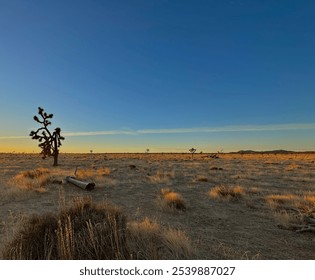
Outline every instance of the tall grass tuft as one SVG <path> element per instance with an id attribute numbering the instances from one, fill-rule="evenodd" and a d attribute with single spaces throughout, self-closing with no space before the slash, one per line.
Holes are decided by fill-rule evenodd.
<path id="1" fill-rule="evenodd" d="M 222 185 L 219 186 L 216 186 L 210 189 L 208 193 L 210 197 L 214 199 L 233 200 L 237 200 L 241 198 L 245 193 L 245 189 L 239 186 L 230 187 Z"/>
<path id="2" fill-rule="evenodd" d="M 131 249 L 133 253 L 133 258 L 138 259 L 150 259 L 154 260 L 163 259 L 190 259 L 194 256 L 194 252 L 186 235 L 182 231 L 171 229 L 164 229 L 160 227 L 160 225 L 154 222 L 147 218 L 146 217 L 143 221 L 139 222 L 132 222 L 128 224 L 128 230 L 130 234 L 129 243 Z"/>
<path id="3" fill-rule="evenodd" d="M 184 199 L 181 194 L 178 193 L 169 189 L 170 188 L 162 188 L 160 191 L 160 200 L 162 201 L 162 205 L 166 205 L 169 209 L 170 208 L 182 211 L 186 211 L 186 204 Z"/>
<path id="4" fill-rule="evenodd" d="M 91 198 L 87 197 L 76 198 L 70 207 L 63 208 L 56 214 L 48 213 L 41 215 L 34 215 L 23 221 L 19 230 L 16 231 L 12 239 L 4 245 L 2 252 L 3 259 L 24 260 L 112 260 L 139 259 L 189 259 L 193 255 L 189 240 L 182 231 L 170 229 L 163 229 L 158 224 L 146 219 L 142 222 L 131 222 L 127 223 L 127 219 L 120 209 L 113 205 L 107 203 L 97 204 L 92 203 Z"/>
<path id="5" fill-rule="evenodd" d="M 42 215 L 33 215 L 23 225 L 20 231 L 15 236 L 12 241 L 7 244 L 3 252 L 4 259 L 30 259 L 35 260 L 42 259 L 128 259 L 129 255 L 126 242 L 126 218 L 117 207 L 107 204 L 94 205 L 89 198 L 80 198 L 75 200 L 73 205 L 69 208 L 61 210 L 58 214 L 54 215 L 50 213 Z"/>
<path id="6" fill-rule="evenodd" d="M 10 181 L 9 184 L 18 188 L 18 189 L 25 190 L 33 190 L 39 192 L 45 192 L 46 190 L 47 185 L 52 182 L 52 177 L 50 173 L 49 169 L 43 168 L 38 168 L 33 170 L 23 171 L 14 176 Z"/>

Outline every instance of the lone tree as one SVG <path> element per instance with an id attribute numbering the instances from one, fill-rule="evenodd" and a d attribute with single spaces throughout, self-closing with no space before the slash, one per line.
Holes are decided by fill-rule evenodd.
<path id="1" fill-rule="evenodd" d="M 193 159 L 193 155 L 196 151 L 196 149 L 195 148 L 191 148 L 190 150 L 189 148 L 189 152 L 191 153 L 192 160 Z"/>
<path id="2" fill-rule="evenodd" d="M 41 153 L 43 156 L 43 160 L 47 157 L 54 156 L 54 162 L 53 166 L 57 166 L 58 164 L 59 147 L 61 146 L 61 141 L 66 139 L 60 135 L 61 129 L 57 126 L 52 134 L 47 127 L 52 124 L 49 119 L 53 118 L 53 114 L 48 114 L 39 106 L 38 111 L 39 117 L 35 116 L 32 118 L 43 126 L 35 131 L 30 131 L 30 135 L 34 140 L 38 140 L 40 143 L 38 146 L 42 149 Z"/>

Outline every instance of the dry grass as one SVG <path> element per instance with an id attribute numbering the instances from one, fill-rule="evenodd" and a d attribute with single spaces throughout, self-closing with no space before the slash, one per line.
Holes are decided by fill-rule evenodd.
<path id="1" fill-rule="evenodd" d="M 196 179 L 198 182 L 208 182 L 208 178 L 206 176 L 202 175 L 198 175 Z"/>
<path id="2" fill-rule="evenodd" d="M 298 197 L 297 195 L 289 194 L 274 194 L 266 196 L 266 202 L 268 206 L 272 209 L 276 209 L 283 206 L 292 206 L 297 201 Z"/>
<path id="3" fill-rule="evenodd" d="M 133 257 L 136 259 L 191 259 L 194 254 L 192 247 L 189 240 L 185 234 L 181 231 L 172 229 L 162 229 L 159 224 L 156 223 L 147 218 L 140 222 L 132 222 L 128 224 L 128 230 L 131 236 L 130 241 L 130 245 L 134 253 Z"/>
<path id="4" fill-rule="evenodd" d="M 288 194 L 275 194 L 271 195 L 267 195 L 265 199 L 268 206 L 272 209 L 279 209 L 287 207 L 291 207 L 296 208 L 302 211 L 302 212 L 306 212 L 315 207 L 315 195 L 308 195 Z"/>
<path id="5" fill-rule="evenodd" d="M 157 171 L 154 175 L 149 176 L 150 181 L 153 183 L 167 183 L 176 176 L 174 171 L 166 172 L 161 171 Z"/>
<path id="6" fill-rule="evenodd" d="M 215 259 L 229 260 L 233 259 L 244 260 L 257 260 L 261 259 L 261 255 L 260 252 L 255 252 L 240 250 L 236 250 L 232 247 L 228 245 L 221 243 L 220 244 L 213 246 L 212 250 L 214 255 L 215 255 Z"/>
<path id="7" fill-rule="evenodd" d="M 188 259 L 192 257 L 192 250 L 189 240 L 183 232 L 171 229 L 166 230 L 162 229 L 159 225 L 146 219 L 142 222 L 130 222 L 127 229 L 127 221 L 125 216 L 119 208 L 108 203 L 96 204 L 92 203 L 91 199 L 87 197 L 75 199 L 72 206 L 68 208 L 64 208 L 56 214 L 48 213 L 41 215 L 33 215 L 29 218 L 24 220 L 20 230 L 16 232 L 13 238 L 4 247 L 2 254 L 4 259 L 35 260 L 42 260 L 46 259 L 55 260 L 69 260 L 78 259 L 82 260 L 89 259 L 93 260 L 116 259 Z"/>
<path id="8" fill-rule="evenodd" d="M 14 176 L 9 182 L 10 185 L 18 188 L 21 190 L 34 190 L 34 191 L 42 193 L 47 191 L 46 186 L 47 188 L 48 184 L 52 182 L 52 177 L 49 170 L 44 168 L 38 168 L 36 169 L 27 171 L 23 171 Z"/>
<path id="9" fill-rule="evenodd" d="M 292 171 L 300 168 L 300 166 L 299 165 L 295 163 L 292 163 L 288 166 L 287 166 L 286 170 L 288 171 Z"/>
<path id="10" fill-rule="evenodd" d="M 283 228 L 284 229 L 296 230 L 298 225 L 300 225 L 304 222 L 303 221 L 302 217 L 291 212 L 289 211 L 283 210 L 281 211 L 275 212 L 274 215 L 276 221 L 279 227 Z"/>
<path id="11" fill-rule="evenodd" d="M 111 169 L 108 167 L 105 167 L 97 169 L 97 174 L 100 176 L 110 176 L 111 172 Z"/>
<path id="12" fill-rule="evenodd" d="M 251 259 L 257 257 L 263 259 L 314 259 L 314 232 L 292 232 L 310 224 L 310 219 L 315 218 L 311 210 L 315 208 L 315 163 L 315 154 L 268 155 L 264 154 L 247 155 L 233 154 L 220 154 L 219 160 L 195 154 L 192 162 L 189 154 L 150 154 L 60 154 L 60 167 L 51 168 L 52 162 L 48 160 L 42 161 L 38 155 L 24 154 L 2 154 L 0 169 L 0 231 L 1 247 L 18 234 L 29 219 L 25 220 L 24 216 L 29 217 L 35 214 L 40 217 L 44 216 L 43 211 L 52 213 L 56 233 L 54 246 L 59 249 L 59 253 L 65 260 L 76 254 L 76 239 L 87 238 L 82 243 L 95 248 L 104 241 L 98 233 L 105 231 L 101 222 L 86 221 L 79 236 L 77 227 L 69 214 L 58 226 L 59 213 L 69 208 L 68 201 L 75 197 L 85 195 L 86 191 L 69 184 L 56 185 L 53 181 L 59 181 L 66 176 L 73 175 L 76 166 L 83 181 L 93 181 L 97 186 L 89 194 L 97 205 L 103 205 L 105 200 L 119 205 L 128 215 L 125 230 L 128 258 L 188 258 L 185 253 L 180 253 L 186 243 L 193 247 L 196 259 Z M 184 197 L 184 206 L 190 210 L 183 212 L 176 209 L 175 203 L 169 205 L 159 189 L 168 187 L 169 191 L 163 191 L 170 202 Z M 144 242 L 147 247 L 142 248 L 137 238 L 152 239 L 152 243 Z M 49 243 L 46 247 L 47 258 L 51 258 L 55 249 L 50 252 Z M 16 228 L 18 221 L 9 217 L 21 217 L 22 227 Z M 183 237 L 180 247 L 174 243 Z M 220 203 L 223 201 L 238 201 L 238 203 Z M 41 168 L 49 172 L 33 172 Z M 31 170 L 29 174 L 21 175 L 26 170 Z M 95 253 L 92 258 L 98 258 Z M 129 166 L 135 165 L 136 169 Z M 210 169 L 217 166 L 216 170 Z M 139 235 L 131 235 L 135 232 Z M 64 200 L 58 197 L 63 196 Z"/>
<path id="13" fill-rule="evenodd" d="M 185 201 L 182 196 L 182 195 L 169 189 L 170 188 L 162 188 L 160 191 L 160 200 L 163 208 L 169 208 L 178 210 L 182 211 L 186 211 L 187 206 L 186 205 Z"/>
<path id="14" fill-rule="evenodd" d="M 79 179 L 80 180 L 86 181 L 90 181 L 100 185 L 100 184 L 104 184 L 110 181 L 112 181 L 110 177 L 111 171 L 111 169 L 107 167 L 101 167 L 99 168 L 79 168 L 76 170 L 75 177 Z"/>
<path id="15" fill-rule="evenodd" d="M 97 171 L 95 169 L 89 168 L 80 168 L 76 170 L 75 177 L 81 180 L 93 180 L 95 176 L 96 174 L 97 176 Z"/>
<path id="16" fill-rule="evenodd" d="M 219 185 L 221 186 L 216 186 L 210 189 L 208 193 L 211 198 L 214 199 L 233 200 L 237 200 L 241 198 L 245 193 L 245 189 L 243 187 L 239 186 L 229 187 L 230 186 Z"/>
<path id="17" fill-rule="evenodd" d="M 81 199 L 74 200 L 72 207 L 62 210 L 56 215 L 49 213 L 41 215 L 33 215 L 27 221 L 23 223 L 21 230 L 14 236 L 13 240 L 6 245 L 3 252 L 4 259 L 126 259 L 129 257 L 126 242 L 126 221 L 125 217 L 118 208 L 108 204 L 102 204 L 98 205 L 92 204 L 90 199 Z"/>
<path id="18" fill-rule="evenodd" d="M 277 223 L 280 228 L 285 229 L 294 230 L 298 231 L 304 228 L 307 228 L 309 218 L 315 220 L 315 195 L 284 194 L 274 194 L 266 196 L 266 202 L 269 208 L 273 209 L 273 214 Z"/>

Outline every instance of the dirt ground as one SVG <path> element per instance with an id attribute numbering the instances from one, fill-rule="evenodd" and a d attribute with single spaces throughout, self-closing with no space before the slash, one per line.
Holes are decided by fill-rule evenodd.
<path id="1" fill-rule="evenodd" d="M 109 201 L 121 207 L 129 220 L 141 221 L 146 217 L 164 227 L 181 230 L 186 234 L 196 252 L 195 259 L 315 259 L 315 231 L 298 232 L 294 227 L 286 226 L 285 216 L 291 215 L 276 197 L 305 200 L 309 210 L 315 209 L 315 154 L 302 153 L 298 154 L 220 154 L 218 158 L 212 158 L 206 154 L 195 154 L 193 160 L 189 154 L 90 154 L 60 154 L 58 167 L 52 167 L 52 158 L 42 160 L 38 154 L 0 154 L 0 243 L 3 244 L 13 236 L 17 229 L 17 224 L 22 222 L 25 217 L 33 213 L 56 212 L 63 203 L 70 203 L 72 198 L 80 196 L 91 196 L 94 202 L 100 203 Z M 55 180 L 36 188 L 23 188 L 17 179 L 17 175 L 24 171 L 33 170 L 37 168 L 48 168 Z M 186 212 L 166 207 L 161 203 L 160 190 L 167 188 L 182 195 L 186 206 Z M 93 191 L 87 191 L 61 180 L 68 176 L 73 176 L 76 168 L 78 173 L 83 172 L 86 180 L 94 181 L 97 185 Z M 238 198 L 220 197 L 211 197 L 208 192 L 216 186 L 239 187 L 243 190 Z"/>

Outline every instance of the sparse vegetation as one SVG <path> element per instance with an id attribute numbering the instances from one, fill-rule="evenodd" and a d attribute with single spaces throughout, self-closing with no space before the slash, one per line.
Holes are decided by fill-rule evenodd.
<path id="1" fill-rule="evenodd" d="M 5 247 L 3 255 L 5 259 L 108 259 L 128 259 L 129 257 L 126 240 L 126 219 L 119 209 L 111 205 L 105 204 L 98 205 L 92 204 L 90 199 L 77 199 L 71 208 L 61 210 L 56 216 L 50 213 L 39 215 L 34 215 L 27 221 L 23 224 L 22 228 L 10 243 Z"/>
<path id="2" fill-rule="evenodd" d="M 237 200 L 241 198 L 245 193 L 245 189 L 240 186 L 229 186 L 219 185 L 221 186 L 216 186 L 210 189 L 209 192 L 209 196 L 214 199 L 219 198 L 219 199 L 232 200 Z"/>
<path id="3" fill-rule="evenodd" d="M 86 221 L 80 232 L 68 211 L 62 220 L 59 214 L 73 207 L 68 202 L 72 197 L 82 201 L 87 192 L 66 183 L 61 184 L 63 177 L 73 175 L 77 166 L 77 175 L 84 181 L 90 180 L 96 183 L 95 189 L 89 193 L 94 202 L 90 208 L 116 204 L 121 207 L 120 213 L 126 218 L 125 229 L 127 256 L 131 259 L 274 259 L 315 259 L 314 249 L 315 191 L 314 187 L 315 155 L 311 154 L 294 155 L 242 154 L 220 154 L 220 159 L 214 161 L 205 154 L 194 154 L 194 161 L 187 159 L 187 153 L 179 154 L 105 154 L 59 154 L 63 164 L 57 168 L 50 168 L 50 162 L 43 161 L 34 154 L 2 154 L 0 161 L 0 200 L 1 223 L 0 228 L 0 252 L 6 254 L 8 246 L 13 248 L 13 240 L 25 229 L 42 228 L 38 226 L 27 226 L 31 218 L 36 216 L 35 222 L 47 219 L 49 224 L 55 224 L 56 245 L 59 249 L 58 258 L 71 259 L 78 253 L 75 248 L 75 239 L 80 239 L 84 249 L 104 243 L 102 222 Z M 101 256 L 105 252 L 87 249 L 93 259 Z M 56 249 L 51 250 L 47 243 L 44 252 L 48 252 L 45 258 L 51 258 Z M 20 249 L 15 249 L 15 259 L 22 255 Z M 212 167 L 223 168 L 223 172 L 211 169 Z M 112 258 L 128 258 L 119 254 Z M 131 169 L 129 165 L 134 165 L 136 169 Z M 63 221 L 58 226 L 58 220 Z"/>
<path id="4" fill-rule="evenodd" d="M 208 182 L 208 178 L 207 177 L 202 175 L 198 175 L 197 177 L 197 181 L 202 182 Z"/>
<path id="5" fill-rule="evenodd" d="M 129 231 L 131 240 L 130 245 L 132 248 L 132 250 L 136 255 L 133 256 L 137 259 L 155 259 L 153 260 L 162 259 L 190 259 L 194 256 L 194 252 L 188 238 L 182 231 L 171 229 L 162 229 L 160 225 L 152 221 L 146 217 L 143 221 L 139 222 L 132 222 L 128 224 L 128 231 Z"/>
<path id="6" fill-rule="evenodd" d="M 38 192 L 45 192 L 47 191 L 47 187 L 49 184 L 59 182 L 57 178 L 54 178 L 49 170 L 50 169 L 42 168 L 38 168 L 36 169 L 25 171 L 23 171 L 14 176 L 9 182 L 10 185 L 16 187 L 21 190 L 32 190 Z"/>
<path id="7" fill-rule="evenodd" d="M 175 177 L 175 172 L 173 171 L 169 171 L 165 172 L 158 170 L 154 175 L 150 175 L 149 178 L 151 182 L 156 183 L 166 183 L 168 182 Z"/>
<path id="8" fill-rule="evenodd" d="M 178 193 L 169 189 L 170 188 L 162 188 L 160 191 L 162 202 L 170 208 L 182 211 L 186 211 L 186 204 L 181 194 Z"/>
<path id="9" fill-rule="evenodd" d="M 120 209 L 115 206 L 108 204 L 96 204 L 92 203 L 91 198 L 76 198 L 73 204 L 70 208 L 63 209 L 57 214 L 48 213 L 40 215 L 34 215 L 24 222 L 21 228 L 9 243 L 4 247 L 3 254 L 4 259 L 41 260 L 57 260 L 61 259 L 65 260 L 80 259 L 78 260 L 97 259 L 101 260 L 109 259 L 186 259 L 192 256 L 192 251 L 188 239 L 182 232 L 173 230 L 162 230 L 159 225 L 151 222 L 147 218 L 142 222 L 133 222 L 128 224 L 125 216 Z"/>
<path id="10" fill-rule="evenodd" d="M 315 195 L 307 195 L 285 194 L 281 195 L 277 194 L 266 196 L 266 201 L 268 206 L 274 211 L 274 215 L 279 227 L 286 229 L 291 229 L 300 232 L 310 231 L 315 232 Z"/>

